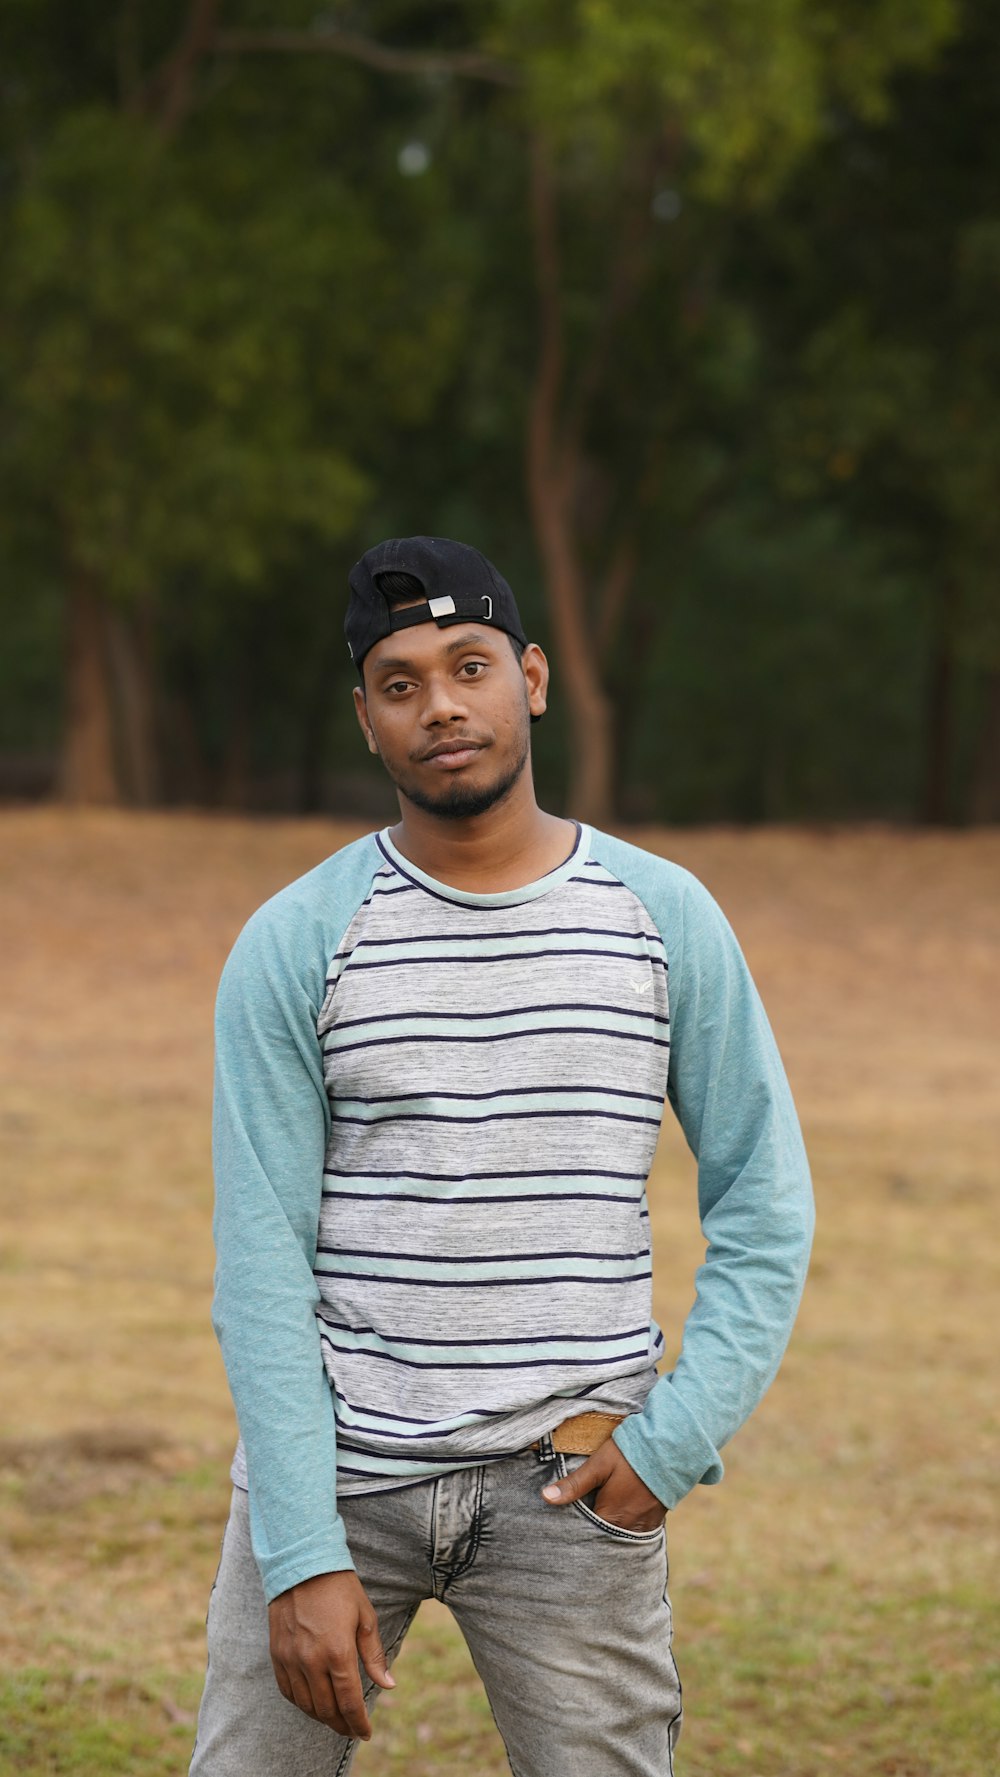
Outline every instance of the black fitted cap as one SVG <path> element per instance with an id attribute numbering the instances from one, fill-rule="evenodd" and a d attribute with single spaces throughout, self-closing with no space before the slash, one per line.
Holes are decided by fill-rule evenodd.
<path id="1" fill-rule="evenodd" d="M 524 645 L 528 644 L 511 587 L 491 562 L 478 549 L 452 539 L 418 536 L 401 539 L 388 539 L 367 550 L 349 573 L 350 597 L 344 625 L 350 653 L 358 667 L 371 646 L 393 631 L 432 620 L 441 626 L 472 620 L 503 630 Z M 380 575 L 401 571 L 415 576 L 426 593 L 425 602 L 403 607 L 392 605 L 380 588 Z"/>

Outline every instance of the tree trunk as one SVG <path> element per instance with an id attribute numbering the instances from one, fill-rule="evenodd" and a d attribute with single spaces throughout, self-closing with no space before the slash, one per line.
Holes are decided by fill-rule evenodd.
<path id="1" fill-rule="evenodd" d="M 297 811 L 305 816 L 324 811 L 324 781 L 325 745 L 331 720 L 331 687 L 338 683 L 338 667 L 343 651 L 339 632 L 328 626 L 327 638 L 317 657 L 315 677 L 309 695 L 302 699 L 302 716 L 299 734 L 299 753 L 297 779 Z"/>
<path id="2" fill-rule="evenodd" d="M 179 690 L 173 690 L 164 701 L 163 712 L 164 739 L 162 756 L 163 778 L 161 787 L 165 801 L 191 807 L 205 806 L 211 802 L 211 793 L 201 740 L 191 698 Z"/>
<path id="3" fill-rule="evenodd" d="M 648 668 L 653 658 L 661 615 L 661 609 L 646 599 L 634 605 L 623 652 L 624 660 L 611 688 L 615 717 L 615 806 L 625 820 L 653 819 L 658 808 L 657 790 L 630 774 L 636 727 L 648 695 L 646 680 Z"/>
<path id="4" fill-rule="evenodd" d="M 584 581 L 573 532 L 573 495 L 580 461 L 574 440 L 562 449 L 557 439 L 557 417 L 563 370 L 563 333 L 559 287 L 555 192 L 545 144 L 537 136 L 532 143 L 531 197 L 540 309 L 540 352 L 527 429 L 527 493 L 544 573 L 558 655 L 557 668 L 565 685 L 569 715 L 570 742 L 569 809 L 577 818 L 602 827 L 612 819 L 613 773 L 612 708 L 602 686 L 587 611 Z"/>
<path id="5" fill-rule="evenodd" d="M 957 600 L 954 584 L 946 579 L 937 590 L 933 605 L 925 709 L 925 762 L 921 816 L 927 824 L 945 824 L 949 820 L 953 746 L 954 689 L 953 630 Z"/>
<path id="6" fill-rule="evenodd" d="M 252 694 L 245 644 L 233 646 L 229 660 L 225 693 L 228 715 L 225 749 L 218 781 L 218 801 L 227 809 L 242 812 L 249 808 L 251 800 L 251 745 L 250 714 Z"/>
<path id="7" fill-rule="evenodd" d="M 612 706 L 599 680 L 590 642 L 582 571 L 577 559 L 564 497 L 547 476 L 536 472 L 531 477 L 529 492 L 534 525 L 544 569 L 557 652 L 556 666 L 566 690 L 570 733 L 569 812 L 581 820 L 603 828 L 613 819 L 613 785 L 614 732 Z"/>
<path id="8" fill-rule="evenodd" d="M 57 792 L 61 800 L 74 805 L 117 805 L 122 799 L 115 755 L 105 609 L 89 577 L 81 569 L 72 569 L 69 582 L 65 726 Z"/>
<path id="9" fill-rule="evenodd" d="M 994 666 L 987 670 L 983 713 L 971 787 L 969 810 L 971 821 L 981 824 L 1000 822 L 1000 666 Z"/>
<path id="10" fill-rule="evenodd" d="M 155 685 L 152 652 L 152 627 L 148 608 L 135 614 L 114 610 L 108 613 L 108 631 L 119 721 L 120 747 L 125 785 L 130 802 L 139 807 L 151 807 L 159 798 L 160 788 L 155 729 Z"/>

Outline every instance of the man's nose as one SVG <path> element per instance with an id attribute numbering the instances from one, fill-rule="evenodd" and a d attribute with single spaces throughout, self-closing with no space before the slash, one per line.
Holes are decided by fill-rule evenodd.
<path id="1" fill-rule="evenodd" d="M 422 725 L 429 727 L 453 720 L 464 720 L 467 714 L 467 708 L 459 687 L 448 674 L 432 676 L 427 682 L 421 713 Z"/>

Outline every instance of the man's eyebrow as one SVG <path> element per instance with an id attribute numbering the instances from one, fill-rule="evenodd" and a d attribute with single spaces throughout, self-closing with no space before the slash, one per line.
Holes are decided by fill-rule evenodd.
<path id="1" fill-rule="evenodd" d="M 470 645 L 479 646 L 485 641 L 491 642 L 495 639 L 491 634 L 477 631 L 464 633 L 445 647 L 445 654 L 451 655 Z"/>
<path id="2" fill-rule="evenodd" d="M 474 631 L 465 633 L 446 645 L 444 652 L 446 656 L 450 656 L 469 646 L 480 646 L 485 642 L 492 642 L 495 638 L 487 632 Z M 401 657 L 390 657 L 379 660 L 375 665 L 374 670 L 379 675 L 385 671 L 415 671 L 414 662 Z"/>

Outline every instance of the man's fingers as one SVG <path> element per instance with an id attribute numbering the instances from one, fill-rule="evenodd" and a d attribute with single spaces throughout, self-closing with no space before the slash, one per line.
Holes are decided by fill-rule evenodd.
<path id="1" fill-rule="evenodd" d="M 356 1664 L 352 1675 L 346 1667 L 342 1675 L 310 1670 L 300 1667 L 287 1667 L 279 1661 L 272 1660 L 278 1687 L 284 1697 L 308 1716 L 321 1722 L 343 1737 L 367 1739 L 371 1738 L 371 1724 L 364 1702 L 360 1678 Z"/>
<path id="2" fill-rule="evenodd" d="M 287 1701 L 294 1703 L 295 1699 L 289 1675 L 284 1665 L 272 1656 L 272 1663 L 278 1688 Z"/>
<path id="3" fill-rule="evenodd" d="M 360 1673 L 356 1659 L 352 1659 L 350 1665 L 331 1667 L 329 1675 L 335 1695 L 336 1704 L 347 1727 L 348 1734 L 353 1738 L 367 1739 L 371 1737 L 371 1724 L 364 1701 Z"/>
<path id="4" fill-rule="evenodd" d="M 396 1682 L 388 1675 L 375 1612 L 354 1570 L 316 1574 L 272 1600 L 268 1608 L 272 1659 L 281 1694 L 308 1715 L 346 1737 L 368 1740 L 372 1734 L 359 1661 L 359 1654 L 372 1680 L 384 1688 L 392 1688 Z"/>
<path id="5" fill-rule="evenodd" d="M 604 1454 L 607 1445 L 590 1455 L 583 1464 L 571 1474 L 547 1485 L 541 1490 L 543 1498 L 551 1503 L 562 1504 L 574 1501 L 602 1484 L 610 1472 L 614 1461 Z"/>
<path id="6" fill-rule="evenodd" d="M 343 1737 L 369 1737 L 371 1732 L 370 1721 L 364 1733 L 360 1734 L 341 1706 L 330 1673 L 323 1671 L 315 1673 L 307 1673 L 312 1703 L 311 1712 L 316 1719 Z M 364 1722 L 369 1720 L 364 1713 Z"/>
<path id="7" fill-rule="evenodd" d="M 380 1637 L 376 1614 L 372 1609 L 370 1614 L 363 1612 L 359 1620 L 357 1636 L 358 1651 L 365 1669 L 370 1677 L 383 1688 L 395 1688 L 396 1682 L 389 1670 Z"/>
<path id="8" fill-rule="evenodd" d="M 311 1687 L 304 1673 L 298 1668 L 286 1669 L 290 1688 L 290 1700 L 303 1712 L 315 1719 L 316 1713 L 311 1691 Z"/>

